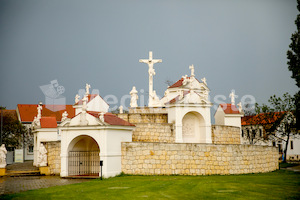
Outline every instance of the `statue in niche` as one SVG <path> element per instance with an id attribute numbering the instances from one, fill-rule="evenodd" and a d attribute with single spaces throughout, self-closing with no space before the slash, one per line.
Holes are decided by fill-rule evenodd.
<path id="1" fill-rule="evenodd" d="M 39 154 L 38 158 L 39 158 L 38 166 L 47 166 L 47 151 L 44 145 L 41 143 L 40 146 L 39 150 Z"/>
<path id="2" fill-rule="evenodd" d="M 131 107 L 133 108 L 138 107 L 137 101 L 138 99 L 138 93 L 135 86 L 133 86 L 132 90 L 130 92 L 131 97 L 130 106 Z"/>
<path id="3" fill-rule="evenodd" d="M 5 147 L 5 144 L 2 144 L 0 148 L 0 168 L 5 168 L 7 163 L 6 162 L 6 157 L 7 151 Z"/>

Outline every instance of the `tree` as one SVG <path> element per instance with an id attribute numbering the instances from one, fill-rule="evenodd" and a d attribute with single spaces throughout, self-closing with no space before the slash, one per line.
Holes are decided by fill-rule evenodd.
<path id="1" fill-rule="evenodd" d="M 25 126 L 22 125 L 11 113 L 7 112 L 3 109 L 2 116 L 3 121 L 2 128 L 2 143 L 9 147 L 21 148 L 27 141 L 28 136 L 28 132 Z"/>
<path id="2" fill-rule="evenodd" d="M 300 89 L 300 14 L 298 14 L 295 23 L 297 27 L 297 31 L 291 35 L 291 44 L 289 45 L 290 49 L 287 52 L 288 65 L 288 69 L 292 72 L 292 76 L 291 77 L 296 80 L 296 84 Z M 295 94 L 296 114 L 297 124 L 297 128 L 300 129 L 300 91 L 299 91 Z M 300 13 L 300 0 L 296 0 L 298 4 L 297 7 Z"/>
<path id="3" fill-rule="evenodd" d="M 260 121 L 264 120 L 267 124 L 264 128 L 268 135 L 283 141 L 286 143 L 284 149 L 284 157 L 283 162 L 286 162 L 286 158 L 289 141 L 291 136 L 299 134 L 299 133 L 296 127 L 296 123 L 295 112 L 296 114 L 295 98 L 289 94 L 285 93 L 282 98 L 275 95 L 271 96 L 269 100 L 270 106 L 263 104 L 260 106 L 256 103 L 255 110 L 259 116 L 262 112 L 264 119 L 259 119 Z M 273 122 L 269 124 L 268 122 Z"/>

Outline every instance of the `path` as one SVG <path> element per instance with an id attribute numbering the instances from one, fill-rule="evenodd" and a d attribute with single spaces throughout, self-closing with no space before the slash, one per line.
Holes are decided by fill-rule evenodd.
<path id="1" fill-rule="evenodd" d="M 17 193 L 24 191 L 38 189 L 43 188 L 47 188 L 52 186 L 65 185 L 84 182 L 89 181 L 88 179 L 65 179 L 58 176 L 24 176 L 12 177 L 7 176 L 3 177 L 0 177 L 0 195 L 6 194 Z M 32 165 L 32 161 L 27 161 L 23 163 L 17 163 L 10 165 L 7 166 L 7 174 L 11 174 L 15 172 L 35 171 L 38 169 Z M 1 200 L 1 195 L 0 198 Z"/>

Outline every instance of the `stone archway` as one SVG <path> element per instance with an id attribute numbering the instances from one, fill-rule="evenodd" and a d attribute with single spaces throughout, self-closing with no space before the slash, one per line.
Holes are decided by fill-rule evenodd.
<path id="1" fill-rule="evenodd" d="M 182 120 L 182 139 L 184 143 L 200 143 L 201 141 L 205 141 L 206 134 L 205 125 L 205 121 L 202 115 L 197 112 L 189 112 L 185 114 Z"/>
<path id="2" fill-rule="evenodd" d="M 95 140 L 91 137 L 86 135 L 82 135 L 73 139 L 70 143 L 68 149 L 68 176 L 99 176 L 100 168 L 100 150 L 99 146 Z"/>

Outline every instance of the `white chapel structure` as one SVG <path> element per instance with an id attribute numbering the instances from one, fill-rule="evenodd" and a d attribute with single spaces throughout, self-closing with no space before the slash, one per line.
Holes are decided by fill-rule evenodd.
<path id="1" fill-rule="evenodd" d="M 45 174 L 58 174 L 63 177 L 75 177 L 90 176 L 97 177 L 101 174 L 105 177 L 113 177 L 122 172 L 130 174 L 145 174 L 149 175 L 162 174 L 170 175 L 175 174 L 197 175 L 216 174 L 235 174 L 271 171 L 278 168 L 276 149 L 271 147 L 250 147 L 241 145 L 240 135 L 241 131 L 241 120 L 242 114 L 241 109 L 237 109 L 234 102 L 235 94 L 231 94 L 232 99 L 231 104 L 221 104 L 215 114 L 216 124 L 211 125 L 211 110 L 212 104 L 209 100 L 209 90 L 205 77 L 199 81 L 195 76 L 195 69 L 194 65 L 188 66 L 191 71 L 191 76 L 184 75 L 175 83 L 167 88 L 162 98 L 158 97 L 153 86 L 155 73 L 154 64 L 162 63 L 162 59 L 153 59 L 153 55 L 150 50 L 148 59 L 138 60 L 148 65 L 149 85 L 149 105 L 145 107 L 138 105 L 138 93 L 135 85 L 130 92 L 131 98 L 129 112 L 124 112 L 122 104 L 119 108 L 119 113 L 115 114 L 109 113 L 109 105 L 97 94 L 90 94 L 90 85 L 86 83 L 86 94 L 82 97 L 76 95 L 73 107 L 75 114 L 70 116 L 67 111 L 62 112 L 60 121 L 55 120 L 58 118 L 43 115 L 43 107 L 37 106 L 37 114 L 32 123 L 32 127 L 34 134 L 34 165 L 42 168 Z M 260 162 L 253 158 L 261 153 Z M 247 154 L 236 154 L 246 150 Z M 247 167 L 243 164 L 246 159 L 248 163 Z"/>

